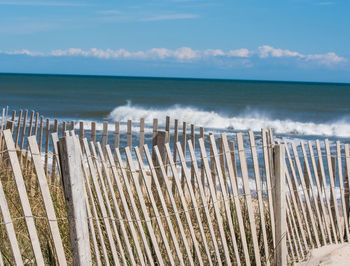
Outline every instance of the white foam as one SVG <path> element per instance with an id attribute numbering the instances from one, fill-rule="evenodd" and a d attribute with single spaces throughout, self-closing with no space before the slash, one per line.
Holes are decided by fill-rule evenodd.
<path id="1" fill-rule="evenodd" d="M 117 107 L 109 114 L 108 119 L 115 121 L 125 122 L 128 120 L 139 121 L 140 117 L 145 119 L 145 123 L 152 124 L 153 118 L 158 118 L 159 125 L 164 125 L 166 116 L 190 123 L 207 128 L 220 129 L 248 130 L 259 131 L 263 128 L 273 128 L 276 133 L 285 134 L 312 135 L 343 137 L 350 137 L 350 123 L 343 120 L 327 123 L 301 122 L 299 121 L 272 119 L 266 115 L 262 115 L 257 112 L 243 114 L 232 117 L 225 116 L 213 111 L 210 112 L 191 107 L 184 107 L 179 105 L 175 105 L 165 109 L 146 108 L 139 106 L 135 106 L 130 103 Z"/>

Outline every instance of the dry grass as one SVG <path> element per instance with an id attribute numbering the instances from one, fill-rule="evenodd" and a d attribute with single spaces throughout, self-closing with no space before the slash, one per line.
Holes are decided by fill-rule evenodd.
<path id="1" fill-rule="evenodd" d="M 7 160 L 0 160 L 0 177 L 7 201 L 23 260 L 27 265 L 35 264 L 34 256 L 21 205 L 20 198 L 18 194 L 16 183 L 10 166 Z M 23 176 L 26 186 L 27 193 L 31 208 L 32 213 L 35 218 L 35 223 L 42 251 L 45 261 L 49 265 L 53 265 L 57 264 L 55 253 L 49 227 L 43 202 L 40 190 L 36 176 L 33 172 L 31 162 L 27 171 L 22 171 Z M 50 190 L 57 217 L 67 217 L 65 202 L 63 192 L 60 186 L 50 185 Z M 4 224 L 0 224 L 0 229 L 0 249 L 5 263 L 12 265 L 14 261 Z M 68 262 L 72 261 L 71 257 L 70 246 L 68 222 L 66 219 L 58 219 L 58 223 Z M 0 215 L 0 223 L 3 223 L 3 219 Z"/>
<path id="2" fill-rule="evenodd" d="M 15 219 L 24 216 L 11 169 L 6 160 L 1 160 L 0 178 L 3 185 L 23 259 L 27 265 L 35 264 L 35 261 L 24 218 Z M 211 253 L 208 258 L 203 245 L 197 220 L 189 197 L 186 198 L 193 227 L 200 249 L 204 264 L 208 264 L 210 259 L 217 265 L 217 260 L 215 256 L 213 241 L 211 238 L 203 207 L 199 197 L 199 191 L 195 190 L 196 198 L 205 234 Z M 35 174 L 31 171 L 23 170 L 24 178 L 33 214 L 37 217 L 46 217 L 43 203 Z M 47 220 L 42 218 L 36 218 L 35 221 L 45 262 L 49 265 L 56 265 L 57 261 Z M 63 218 L 67 217 L 65 202 L 62 187 L 58 184 L 49 186 L 57 217 Z M 0 224 L 0 249 L 5 263 L 14 264 L 14 260 L 7 237 L 5 226 Z M 58 222 L 68 263 L 72 264 L 68 220 L 59 218 Z M 180 213 L 180 217 L 185 230 L 186 240 L 189 244 L 194 261 L 198 264 L 188 226 L 185 217 L 184 209 L 179 198 L 179 193 L 175 193 L 174 196 L 177 208 Z M 254 257 L 249 220 L 244 197 L 240 197 L 242 212 L 249 250 L 250 259 Z M 230 205 L 232 213 L 232 218 L 240 255 L 240 260 L 244 264 L 243 250 L 234 203 L 230 200 Z M 222 202 L 218 202 L 223 220 L 223 224 L 232 262 L 236 261 L 230 236 L 228 224 Z M 120 223 L 123 222 L 126 227 L 136 262 L 139 263 L 130 232 L 130 222 L 137 228 L 136 222 L 124 221 L 115 221 L 118 231 L 117 235 L 113 233 L 113 238 L 119 237 L 125 246 L 125 242 L 120 231 Z M 107 249 L 109 262 L 113 261 L 102 215 L 98 205 L 96 190 L 92 187 L 95 202 L 103 233 L 104 242 Z M 263 260 L 264 254 L 262 233 L 257 205 L 257 200 L 253 198 L 257 230 L 260 252 Z M 155 219 L 152 219 L 152 224 L 163 259 L 166 264 L 170 263 Z M 212 204 L 208 204 L 211 218 L 221 254 L 221 261 L 225 261 L 216 218 Z M 128 177 L 133 193 L 132 197 L 125 196 L 130 209 L 132 211 L 131 200 L 136 203 L 141 219 L 145 218 L 142 213 L 140 202 L 130 175 Z M 174 215 L 170 216 L 186 265 L 189 263 L 179 229 Z M 171 237 L 164 216 L 162 222 L 176 264 L 179 264 L 174 245 L 174 241 Z M 143 195 L 150 217 L 156 216 L 144 187 L 142 187 Z M 271 255 L 273 256 L 272 247 L 272 238 L 268 213 L 264 213 L 267 223 L 266 227 Z M 155 200 L 161 217 L 165 215 L 156 189 L 152 187 Z M 145 233 L 155 261 L 157 261 L 145 221 L 142 221 L 143 229 Z M 114 184 L 118 204 L 122 217 L 126 219 L 125 211 L 122 206 L 121 196 Z M 164 196 L 169 213 L 173 214 L 175 211 L 168 196 Z M 102 243 L 96 234 L 103 265 L 106 261 L 102 256 Z M 114 217 L 116 217 L 112 202 L 111 193 L 107 190 L 108 198 L 113 210 Z M 144 252 L 144 248 L 138 231 L 138 240 Z M 124 253 L 128 262 L 131 262 L 124 247 Z M 124 189 L 124 194 L 128 195 L 124 183 L 120 175 Z M 94 218 L 94 228 L 97 233 L 97 224 Z M 131 211 L 132 218 L 136 219 L 135 214 Z M 32 169 L 31 162 L 26 169 Z M 91 249 L 94 257 L 93 247 L 91 243 Z M 106 175 L 102 175 L 105 182 Z M 102 179 L 98 179 L 100 186 Z M 4 221 L 0 218 L 0 223 Z M 121 253 L 118 249 L 120 258 Z"/>

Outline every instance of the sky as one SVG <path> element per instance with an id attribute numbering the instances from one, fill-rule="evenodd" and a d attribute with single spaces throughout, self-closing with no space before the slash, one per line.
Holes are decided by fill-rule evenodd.
<path id="1" fill-rule="evenodd" d="M 267 0 L 230 0 L 226 1 L 212 0 L 114 1 L 39 1 L 4 1 L 0 0 L 0 72 L 9 73 L 87 74 L 102 75 L 178 77 L 246 79 L 307 81 L 350 82 L 350 1 L 292 0 L 277 1 Z"/>

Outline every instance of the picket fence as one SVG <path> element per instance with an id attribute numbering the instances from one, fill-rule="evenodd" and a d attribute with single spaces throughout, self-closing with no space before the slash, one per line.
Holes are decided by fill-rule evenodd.
<path id="1" fill-rule="evenodd" d="M 144 144 L 144 120 L 139 122 L 138 146 L 133 146 L 132 121 L 127 122 L 127 142 L 125 147 L 120 147 L 120 124 L 116 122 L 112 148 L 107 122 L 103 124 L 102 135 L 96 132 L 96 123 L 92 122 L 89 136 L 84 134 L 84 126 L 81 122 L 77 130 L 75 122 L 68 123 L 55 120 L 53 124 L 33 112 L 28 120 L 28 111 L 15 113 L 8 117 L 8 111 L 3 109 L 0 132 L 0 238 L 0 264 L 29 264 L 120 265 L 287 265 L 306 259 L 311 249 L 335 243 L 349 242 L 349 193 L 350 157 L 348 144 L 314 141 L 300 144 L 276 142 L 272 130 L 262 130 L 260 134 L 249 132 L 236 133 L 228 138 L 226 133 L 219 135 L 205 134 L 203 127 L 196 135 L 194 124 L 190 126 L 191 132 L 187 141 L 187 127 L 184 122 L 181 135 L 176 120 L 173 128 L 167 116 L 165 130 L 160 130 L 156 118 L 153 124 L 152 148 Z M 196 152 L 195 145 L 200 149 Z"/>

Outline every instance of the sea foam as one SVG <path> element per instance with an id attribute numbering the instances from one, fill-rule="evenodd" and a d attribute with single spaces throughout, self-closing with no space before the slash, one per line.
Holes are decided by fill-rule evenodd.
<path id="1" fill-rule="evenodd" d="M 232 117 L 226 116 L 214 111 L 205 111 L 192 107 L 175 105 L 165 109 L 147 108 L 140 106 L 135 106 L 129 102 L 125 105 L 116 107 L 109 115 L 107 119 L 114 121 L 126 122 L 127 120 L 138 121 L 143 117 L 146 124 L 152 124 L 153 118 L 158 118 L 159 125 L 164 125 L 166 116 L 170 116 L 172 119 L 177 118 L 180 122 L 184 121 L 191 124 L 195 124 L 197 127 L 202 126 L 206 128 L 217 129 L 252 130 L 259 131 L 263 128 L 273 128 L 276 133 L 285 134 L 310 135 L 342 137 L 350 137 L 350 123 L 344 120 L 340 120 L 332 122 L 326 123 L 303 122 L 286 119 L 286 120 L 273 119 L 266 115 L 262 115 L 256 111 L 249 113 L 240 114 Z"/>

